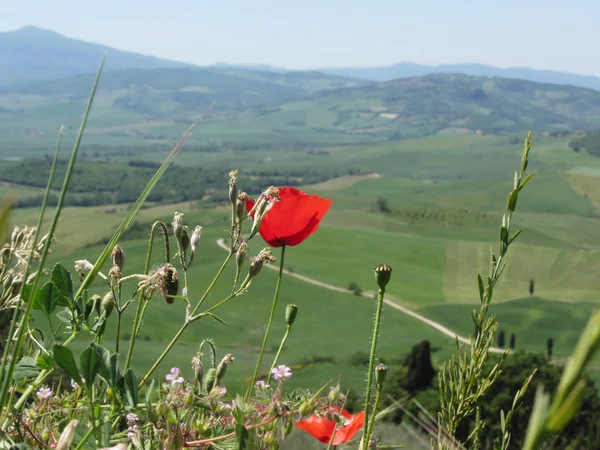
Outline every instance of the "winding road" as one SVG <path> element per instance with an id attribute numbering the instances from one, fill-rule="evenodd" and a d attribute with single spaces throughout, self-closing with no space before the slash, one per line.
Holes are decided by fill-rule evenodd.
<path id="1" fill-rule="evenodd" d="M 399 304 L 391 299 L 398 300 L 391 296 L 386 296 L 384 303 L 392 308 L 418 320 L 433 328 L 454 340 L 458 339 L 461 343 L 470 344 L 469 339 L 456 333 L 439 323 L 434 321 Z M 322 288 L 351 295 L 355 295 L 353 291 L 330 284 L 293 272 L 283 269 L 284 273 L 289 276 Z M 218 239 L 216 242 L 219 247 L 229 252 L 229 246 L 226 244 L 224 239 Z M 362 291 L 361 296 L 368 298 L 372 300 L 375 294 L 375 291 Z M 508 350 L 491 346 L 489 350 L 492 353 L 504 353 Z M 279 268 L 275 265 L 266 264 L 264 267 L 277 271 Z"/>

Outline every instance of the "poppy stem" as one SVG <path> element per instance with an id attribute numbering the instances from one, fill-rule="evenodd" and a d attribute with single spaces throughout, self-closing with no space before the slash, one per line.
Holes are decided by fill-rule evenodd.
<path id="1" fill-rule="evenodd" d="M 283 244 L 281 254 L 279 272 L 275 291 L 268 324 L 262 344 L 253 376 L 252 380 L 246 393 L 245 398 L 248 399 L 252 393 L 258 374 L 258 373 L 268 338 L 275 313 L 283 272 L 285 252 L 286 246 Z"/>
<path id="2" fill-rule="evenodd" d="M 376 352 L 382 309 L 384 294 L 385 290 L 380 287 L 377 303 L 377 307 L 373 332 L 371 352 L 370 353 L 367 383 L 365 395 L 365 405 L 364 410 L 365 412 L 364 429 L 362 441 L 362 450 L 367 450 L 370 438 L 369 433 L 369 411 L 371 403 L 371 396 L 372 384 L 374 373 L 375 354 Z"/>

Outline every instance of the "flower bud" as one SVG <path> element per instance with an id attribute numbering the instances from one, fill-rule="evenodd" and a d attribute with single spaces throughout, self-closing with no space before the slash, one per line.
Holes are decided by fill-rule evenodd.
<path id="1" fill-rule="evenodd" d="M 248 245 L 246 241 L 242 241 L 239 246 L 236 252 L 236 264 L 239 270 L 242 266 L 245 261 L 246 254 L 248 249 Z"/>
<path id="2" fill-rule="evenodd" d="M 249 198 L 249 196 L 244 192 L 239 192 L 238 197 L 236 205 L 236 215 L 238 222 L 242 220 L 246 215 L 246 203 Z"/>
<path id="3" fill-rule="evenodd" d="M 183 230 L 183 219 L 184 215 L 183 213 L 175 212 L 173 222 L 172 221 L 173 231 L 175 236 L 178 242 L 181 243 L 181 241 Z"/>
<path id="4" fill-rule="evenodd" d="M 168 414 L 169 408 L 167 404 L 163 402 L 162 402 L 157 405 L 156 410 L 159 416 L 165 416 Z"/>
<path id="5" fill-rule="evenodd" d="M 201 226 L 197 225 L 194 230 L 191 237 L 190 241 L 191 249 L 191 259 L 193 259 L 196 251 L 196 249 L 200 241 L 201 236 L 202 228 Z"/>
<path id="6" fill-rule="evenodd" d="M 199 386 L 202 387 L 203 379 L 203 366 L 202 362 L 199 357 L 193 357 L 192 360 L 192 366 L 194 373 L 195 379 Z"/>
<path id="7" fill-rule="evenodd" d="M 190 391 L 189 393 L 188 391 L 184 397 L 184 402 L 187 406 L 191 406 L 192 405 L 194 400 L 194 396 L 192 392 Z"/>
<path id="8" fill-rule="evenodd" d="M 297 305 L 293 304 L 288 304 L 286 308 L 286 323 L 288 327 L 291 327 L 295 321 L 297 315 L 298 309 Z"/>
<path id="9" fill-rule="evenodd" d="M 113 291 L 109 291 L 103 298 L 100 303 L 100 304 L 99 310 L 101 315 L 105 311 L 105 315 L 107 319 L 111 314 L 113 310 L 115 305 L 115 301 Z"/>
<path id="10" fill-rule="evenodd" d="M 236 204 L 238 196 L 238 189 L 237 182 L 238 170 L 232 170 L 229 174 L 230 178 L 229 183 L 229 191 L 228 193 L 230 201 L 234 207 Z"/>
<path id="11" fill-rule="evenodd" d="M 375 371 L 376 384 L 378 389 L 381 390 L 383 387 L 384 382 L 387 374 L 387 370 L 388 370 L 387 366 L 383 364 L 380 364 L 376 366 Z"/>
<path id="12" fill-rule="evenodd" d="M 66 425 L 61 434 L 58 442 L 55 448 L 57 450 L 68 450 L 73 442 L 75 435 L 76 429 L 79 423 L 79 420 L 72 420 Z"/>
<path id="13" fill-rule="evenodd" d="M 148 410 L 147 417 L 148 421 L 153 424 L 154 424 L 158 423 L 159 419 L 159 415 L 156 409 L 153 408 L 149 408 Z"/>
<path id="14" fill-rule="evenodd" d="M 164 443 L 167 450 L 179 450 L 183 448 L 184 444 L 184 440 L 182 435 L 178 426 L 174 432 L 168 436 Z"/>
<path id="15" fill-rule="evenodd" d="M 218 365 L 216 369 L 216 382 L 218 385 L 224 376 L 227 370 L 227 366 L 229 362 L 232 362 L 236 359 L 230 354 L 226 354 L 224 358 L 222 360 Z"/>
<path id="16" fill-rule="evenodd" d="M 206 376 L 204 382 L 204 391 L 209 393 L 212 389 L 215 383 L 216 377 L 216 369 L 214 368 L 210 368 L 206 374 Z"/>
<path id="17" fill-rule="evenodd" d="M 186 252 L 190 245 L 190 238 L 187 231 L 187 226 L 183 226 L 180 244 L 181 248 L 184 253 Z"/>
<path id="18" fill-rule="evenodd" d="M 391 278 L 392 269 L 389 265 L 385 264 L 381 264 L 377 266 L 376 265 L 375 269 L 375 278 L 378 285 L 381 290 L 385 290 L 386 287 Z"/>
<path id="19" fill-rule="evenodd" d="M 42 433 L 41 437 L 43 442 L 45 442 L 47 443 L 50 439 L 51 436 L 50 431 L 48 428 L 45 428 Z"/>
<path id="20" fill-rule="evenodd" d="M 252 261 L 249 267 L 249 274 L 250 278 L 253 278 L 257 276 L 260 272 L 264 264 L 264 261 L 258 257 L 255 257 Z"/>
<path id="21" fill-rule="evenodd" d="M 111 255 L 112 261 L 114 266 L 118 267 L 122 273 L 123 269 L 125 261 L 125 257 L 122 249 L 119 245 L 115 245 L 111 253 Z"/>

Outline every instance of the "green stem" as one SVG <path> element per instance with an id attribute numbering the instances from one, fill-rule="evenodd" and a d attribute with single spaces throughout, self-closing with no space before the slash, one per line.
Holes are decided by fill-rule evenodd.
<path id="1" fill-rule="evenodd" d="M 156 361 L 139 383 L 138 388 L 139 389 L 146 383 L 148 379 L 157 368 L 175 344 L 186 329 L 189 326 L 190 322 L 186 320 L 175 336 L 172 339 L 168 345 L 163 352 Z"/>
<path id="2" fill-rule="evenodd" d="M 373 432 L 375 421 L 376 416 L 380 403 L 382 395 L 382 389 L 377 388 L 376 398 L 371 420 L 370 421 L 368 428 L 368 436 L 371 436 Z"/>
<path id="3" fill-rule="evenodd" d="M 197 312 L 200 307 L 214 287 L 216 283 L 222 274 L 225 268 L 233 256 L 233 252 L 230 252 L 217 273 L 215 277 L 192 312 L 191 313 L 192 316 Z"/>
<path id="4" fill-rule="evenodd" d="M 248 399 L 252 393 L 258 374 L 260 366 L 269 335 L 271 327 L 274 317 L 281 283 L 282 277 L 286 246 L 283 244 L 281 253 L 280 262 L 279 273 L 270 314 L 269 320 L 262 344 L 253 376 L 252 380 L 247 390 L 245 398 Z"/>
<path id="5" fill-rule="evenodd" d="M 369 432 L 369 412 L 371 401 L 371 395 L 376 350 L 380 324 L 384 294 L 385 290 L 380 288 L 377 302 L 377 307 L 374 327 L 373 332 L 372 343 L 370 355 L 367 382 L 365 394 L 365 405 L 364 409 L 365 413 L 365 417 L 363 439 L 363 450 L 367 450 L 368 442 L 370 437 Z"/>
<path id="6" fill-rule="evenodd" d="M 268 375 L 267 382 L 267 384 L 269 384 L 272 376 L 272 372 L 275 367 L 276 367 L 279 357 L 288 337 L 291 330 L 291 327 L 288 325 L 277 352 Z"/>
<path id="7" fill-rule="evenodd" d="M 115 353 L 118 353 L 119 351 L 120 333 L 121 325 L 122 311 L 117 311 L 117 321 L 116 334 L 116 338 Z"/>

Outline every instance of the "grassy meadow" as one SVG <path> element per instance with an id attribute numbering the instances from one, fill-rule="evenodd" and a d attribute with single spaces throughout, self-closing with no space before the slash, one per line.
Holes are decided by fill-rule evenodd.
<path id="1" fill-rule="evenodd" d="M 505 137 L 455 136 L 386 143 L 369 146 L 330 148 L 325 156 L 286 152 L 212 153 L 205 159 L 203 154 L 182 153 L 176 163 L 192 166 L 240 168 L 242 189 L 244 170 L 289 168 L 300 171 L 314 166 L 333 177 L 328 181 L 304 187 L 307 191 L 333 200 L 333 206 L 315 235 L 286 253 L 285 269 L 344 288 L 353 282 L 365 290 L 375 290 L 372 267 L 384 261 L 395 269 L 388 291 L 393 300 L 465 336 L 473 330 L 469 310 L 478 303 L 476 274 L 487 270 L 490 245 L 496 245 L 501 214 L 521 147 Z M 525 229 L 509 255 L 509 264 L 497 288 L 492 307 L 504 332 L 516 335 L 517 349 L 545 352 L 547 338 L 554 338 L 554 359 L 559 361 L 570 352 L 590 312 L 598 306 L 600 256 L 597 232 L 600 221 L 594 200 L 600 191 L 600 159 L 568 149 L 566 138 L 535 137 L 531 169 L 538 173 L 520 199 L 513 226 Z M 290 385 L 316 387 L 341 375 L 344 385 L 359 392 L 364 382 L 365 369 L 351 357 L 368 352 L 374 303 L 363 297 L 332 291 L 289 277 L 284 279 L 269 352 L 272 357 L 285 330 L 284 312 L 287 302 L 299 305 L 299 316 L 280 360 L 295 370 Z M 214 338 L 220 357 L 229 352 L 237 358 L 227 373 L 229 389 L 238 389 L 250 377 L 262 338 L 276 279 L 276 271 L 263 270 L 248 294 L 230 301 L 218 314 L 227 326 L 205 317 L 188 330 L 159 369 L 163 375 L 173 366 L 181 367 L 185 376 L 191 376 L 190 360 L 203 339 Z M 135 230 L 121 244 L 126 254 L 126 275 L 142 271 L 150 225 L 156 218 L 170 222 L 174 211 L 186 212 L 185 223 L 191 227 L 202 224 L 204 229 L 198 255 L 188 274 L 191 298 L 199 298 L 227 254 L 215 244 L 217 239 L 225 236 L 229 211 L 227 206 L 200 207 L 195 201 L 169 205 L 150 205 L 139 213 Z M 72 268 L 74 260 L 85 258 L 93 261 L 127 209 L 125 204 L 114 207 L 65 208 L 60 222 L 52 259 Z M 423 338 L 432 342 L 434 365 L 440 366 L 455 349 L 453 340 L 425 324 L 398 311 L 386 307 L 380 342 L 381 358 L 392 366 Z M 134 356 L 134 366 L 140 377 L 174 334 L 185 317 L 183 303 L 167 304 L 160 298 L 152 299 Z M 230 266 L 205 304 L 210 306 L 229 294 L 234 266 Z M 31 208 L 15 210 L 14 222 L 33 224 L 38 210 Z M 130 332 L 134 304 L 124 315 L 122 336 Z M 104 342 L 114 349 L 114 317 Z M 158 266 L 163 259 L 158 238 L 152 262 Z M 257 254 L 262 245 L 259 237 L 252 241 L 250 251 Z M 27 195 L 30 188 L 11 188 L 10 195 Z M 592 365 L 592 377 L 600 379 L 600 364 Z M 535 280 L 535 296 L 529 296 L 529 280 Z M 381 212 L 378 199 L 384 199 L 388 212 Z M 104 294 L 102 283 L 96 283 L 95 292 Z M 271 359 L 266 357 L 262 370 L 268 371 Z M 124 289 L 124 295 L 134 289 L 134 281 Z M 82 347 L 88 342 L 83 336 L 75 345 Z M 346 174 L 361 169 L 362 175 Z M 129 343 L 123 340 L 121 354 Z"/>

